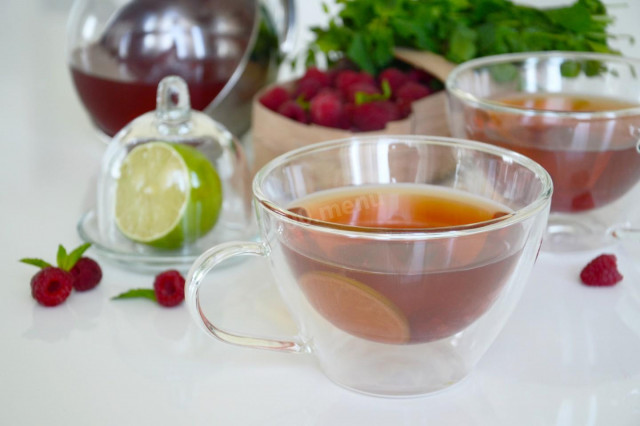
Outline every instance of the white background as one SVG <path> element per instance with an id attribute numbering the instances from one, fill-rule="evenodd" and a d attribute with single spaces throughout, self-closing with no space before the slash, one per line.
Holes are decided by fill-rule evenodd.
<path id="1" fill-rule="evenodd" d="M 519 304 L 504 330 L 470 377 L 447 391 L 426 398 L 397 400 L 367 397 L 339 388 L 324 377 L 311 357 L 236 348 L 207 338 L 192 322 L 184 305 L 167 311 L 144 301 L 111 302 L 110 297 L 133 287 L 151 287 L 151 275 L 131 272 L 104 262 L 104 280 L 98 288 L 83 294 L 73 294 L 64 305 L 51 309 L 40 307 L 30 298 L 29 284 L 34 268 L 17 262 L 21 257 L 42 257 L 52 260 L 59 242 L 71 247 L 81 243 L 75 229 L 79 217 L 95 203 L 96 176 L 106 147 L 95 134 L 75 94 L 65 60 L 65 24 L 70 2 L 60 0 L 0 1 L 0 92 L 3 101 L 0 110 L 0 271 L 0 425 L 361 425 L 636 426 L 640 424 L 640 257 L 629 257 L 620 246 L 605 249 L 618 255 L 625 280 L 614 288 L 597 289 L 580 286 L 576 274 L 597 252 L 581 252 L 560 256 L 542 252 Z M 215 276 L 223 284 L 233 283 L 232 292 L 212 301 L 224 305 L 231 315 L 220 319 L 254 331 L 270 325 L 287 334 L 293 327 L 268 280 L 265 265 L 258 263 L 240 271 L 230 269 Z M 633 12 L 621 13 L 621 31 L 638 34 L 638 0 L 628 0 Z M 319 1 L 299 0 L 301 24 L 320 21 Z"/>

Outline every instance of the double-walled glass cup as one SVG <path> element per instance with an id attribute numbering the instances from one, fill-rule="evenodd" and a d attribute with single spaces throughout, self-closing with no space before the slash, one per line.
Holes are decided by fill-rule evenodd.
<path id="1" fill-rule="evenodd" d="M 551 175 L 555 185 L 545 249 L 557 251 L 596 248 L 612 243 L 612 236 L 632 235 L 640 238 L 640 212 L 637 207 L 640 194 L 640 68 L 640 59 L 583 52 L 528 52 L 484 57 L 464 63 L 454 69 L 447 79 L 449 123 L 453 136 L 486 142 L 517 151 L 540 163 Z"/>
<path id="2" fill-rule="evenodd" d="M 448 387 L 464 378 L 474 367 L 504 325 L 521 294 L 539 250 L 548 215 L 552 191 L 551 178 L 541 166 L 520 154 L 477 142 L 445 138 L 409 136 L 382 136 L 346 139 L 308 146 L 274 159 L 258 172 L 252 185 L 261 238 L 256 242 L 233 242 L 215 246 L 196 260 L 187 277 L 187 305 L 194 319 L 208 334 L 228 343 L 272 350 L 313 354 L 328 377 L 344 387 L 368 394 L 391 396 L 421 395 Z M 205 275 L 223 260 L 242 255 L 258 255 L 268 259 L 277 287 L 298 328 L 298 335 L 282 340 L 241 335 L 216 326 L 207 317 L 199 295 Z M 398 226 L 381 228 L 360 223 L 340 224 L 332 220 L 333 215 L 364 215 L 380 211 L 381 194 L 397 194 L 415 189 L 461 201 L 499 207 L 499 212 L 480 222 L 420 229 L 403 224 L 403 210 L 397 210 Z M 312 198 L 330 200 L 320 206 L 323 216 L 315 217 L 305 210 L 304 201 Z M 359 197 L 346 200 L 331 195 L 356 190 Z M 437 214 L 449 215 L 445 208 Z"/>

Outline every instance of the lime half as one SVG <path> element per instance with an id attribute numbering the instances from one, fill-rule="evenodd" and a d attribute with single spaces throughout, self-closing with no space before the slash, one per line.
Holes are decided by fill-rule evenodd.
<path id="1" fill-rule="evenodd" d="M 161 142 L 149 142 L 136 147 L 127 155 L 122 163 L 115 193 L 115 220 L 118 228 L 130 240 L 160 248 L 171 249 L 178 248 L 197 239 L 212 229 L 218 218 L 222 202 L 222 189 L 219 177 L 210 161 L 196 149 L 188 146 Z"/>

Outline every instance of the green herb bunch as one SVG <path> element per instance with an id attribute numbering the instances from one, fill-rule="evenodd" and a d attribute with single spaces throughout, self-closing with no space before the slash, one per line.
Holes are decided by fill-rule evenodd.
<path id="1" fill-rule="evenodd" d="M 572 51 L 585 51 L 620 54 L 609 46 L 608 40 L 614 36 L 607 33 L 607 27 L 613 22 L 601 0 L 578 0 L 570 6 L 544 9 L 514 4 L 508 0 L 334 0 L 338 7 L 338 13 L 330 18 L 327 28 L 314 27 L 315 40 L 310 46 L 307 56 L 307 64 L 315 63 L 318 54 L 325 55 L 330 64 L 344 58 L 350 59 L 362 69 L 374 74 L 393 62 L 393 47 L 406 47 L 438 53 L 454 63 L 460 63 L 476 57 L 515 52 L 559 50 Z M 330 14 L 328 4 L 323 4 L 325 13 Z"/>

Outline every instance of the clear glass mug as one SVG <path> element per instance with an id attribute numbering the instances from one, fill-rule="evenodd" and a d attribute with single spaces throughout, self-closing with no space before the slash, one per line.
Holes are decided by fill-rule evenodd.
<path id="1" fill-rule="evenodd" d="M 448 387 L 468 375 L 504 325 L 521 294 L 539 250 L 548 215 L 552 191 L 551 178 L 541 166 L 520 154 L 477 142 L 445 138 L 410 136 L 380 136 L 347 139 L 308 146 L 277 157 L 260 170 L 254 179 L 253 190 L 261 240 L 254 242 L 231 242 L 212 247 L 194 262 L 187 277 L 187 306 L 195 321 L 210 335 L 230 344 L 281 351 L 313 354 L 328 377 L 344 387 L 367 394 L 391 396 L 417 396 Z M 207 318 L 200 299 L 201 286 L 207 273 L 229 257 L 255 255 L 267 258 L 280 293 L 298 328 L 297 336 L 281 340 L 242 335 L 218 327 Z M 354 202 L 330 202 L 322 206 L 328 215 L 375 208 L 380 191 L 405 191 L 407 187 L 493 203 L 504 211 L 480 223 L 433 228 L 377 228 L 334 223 L 311 216 L 297 205 L 304 198 L 355 186 L 361 196 Z"/>
<path id="2" fill-rule="evenodd" d="M 614 242 L 613 236 L 640 236 L 640 213 L 637 207 L 640 192 L 640 59 L 583 52 L 528 52 L 484 57 L 461 64 L 452 71 L 447 80 L 449 124 L 453 136 L 481 141 L 514 150 L 533 159 L 547 169 L 555 183 L 545 249 L 556 251 L 596 248 Z"/>

